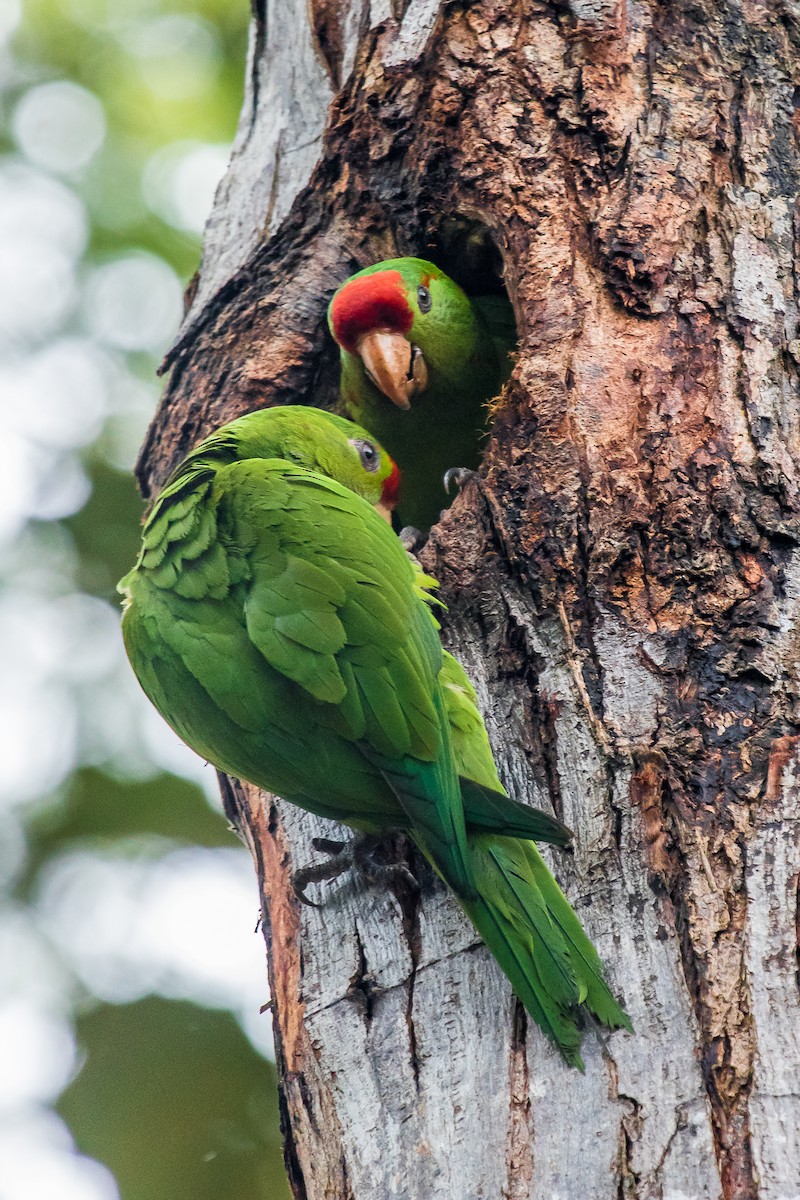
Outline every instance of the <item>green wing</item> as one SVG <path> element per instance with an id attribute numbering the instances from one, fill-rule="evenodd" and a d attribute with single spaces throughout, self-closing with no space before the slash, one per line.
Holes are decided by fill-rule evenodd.
<path id="1" fill-rule="evenodd" d="M 221 465 L 210 478 L 195 465 L 192 485 L 175 479 L 168 503 L 157 505 L 147 526 L 139 568 L 122 583 L 133 599 L 125 620 L 128 650 L 149 696 L 186 741 L 219 766 L 316 811 L 366 827 L 405 826 L 452 885 L 467 892 L 472 888 L 460 794 L 438 687 L 441 652 L 435 621 L 416 591 L 414 569 L 390 528 L 365 501 L 330 479 L 277 460 L 250 460 Z M 189 677 L 210 702 L 205 718 L 199 700 L 187 718 L 178 681 Z M 162 659 L 155 673 L 145 660 Z"/>
<path id="2" fill-rule="evenodd" d="M 439 678 L 444 696 L 453 747 L 460 781 L 466 824 L 471 832 L 488 832 L 542 841 L 563 846 L 569 845 L 572 837 L 571 831 L 559 821 L 541 810 L 519 803 L 508 796 L 499 778 L 483 720 L 479 711 L 475 691 L 459 662 L 444 650 Z"/>
<path id="3" fill-rule="evenodd" d="M 249 555 L 252 575 L 244 608 L 249 636 L 269 664 L 308 691 L 315 699 L 336 706 L 335 724 L 342 735 L 359 743 L 362 752 L 379 769 L 407 817 L 412 834 L 455 889 L 472 891 L 461 798 L 437 685 L 442 653 L 436 626 L 426 605 L 416 594 L 414 569 L 392 530 L 368 504 L 340 485 L 310 472 L 254 461 L 233 465 L 222 472 L 218 486 L 233 497 L 225 512 L 234 525 L 234 544 L 242 544 L 242 525 L 257 525 L 260 540 Z M 264 485 L 265 465 L 283 478 L 286 496 Z"/>
<path id="4" fill-rule="evenodd" d="M 477 695 L 461 664 L 448 651 L 443 651 L 441 668 L 439 677 L 445 699 L 452 738 L 460 775 L 494 792 L 503 793 L 504 789 L 499 777 L 482 717 L 478 708 Z"/>

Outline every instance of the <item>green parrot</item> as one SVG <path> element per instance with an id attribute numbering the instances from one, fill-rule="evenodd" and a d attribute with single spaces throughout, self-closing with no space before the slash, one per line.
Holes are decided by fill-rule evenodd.
<path id="1" fill-rule="evenodd" d="M 494 954 L 528 1011 L 574 1065 L 581 1067 L 579 1011 L 581 1003 L 612 1027 L 630 1026 L 603 979 L 599 959 L 530 839 L 568 844 L 570 832 L 553 817 L 510 799 L 500 784 L 472 689 L 458 662 L 442 649 L 430 601 L 433 582 L 403 548 L 386 519 L 397 501 L 400 473 L 388 454 L 361 428 L 331 414 L 301 406 L 255 411 L 221 428 L 198 445 L 172 475 L 147 516 L 138 564 L 119 584 L 124 601 L 123 634 L 128 655 L 147 697 L 184 741 L 219 769 L 284 797 L 306 809 L 371 834 L 397 829 L 407 834 L 455 894 Z"/>
<path id="2" fill-rule="evenodd" d="M 454 281 L 431 262 L 413 257 L 383 261 L 352 276 L 334 294 L 328 312 L 329 329 L 340 348 L 341 366 L 340 398 L 346 412 L 381 442 L 399 465 L 403 477 L 397 511 L 402 522 L 426 531 L 450 502 L 442 480 L 451 467 L 477 468 L 488 421 L 488 402 L 500 392 L 512 369 L 510 353 L 517 345 L 516 325 L 511 303 L 503 296 L 468 297 Z"/>

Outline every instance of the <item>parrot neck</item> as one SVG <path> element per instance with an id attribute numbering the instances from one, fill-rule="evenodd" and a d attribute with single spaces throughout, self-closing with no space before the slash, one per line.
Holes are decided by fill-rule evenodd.
<path id="1" fill-rule="evenodd" d="M 378 390 L 365 375 L 361 361 L 354 355 L 342 354 L 341 396 L 349 415 L 373 434 L 400 467 L 402 478 L 397 510 L 401 523 L 428 529 L 453 499 L 444 492 L 443 475 L 449 467 L 460 466 L 472 469 L 479 465 L 487 422 L 485 397 L 493 395 L 502 382 L 494 349 L 489 342 L 487 356 L 465 364 L 461 385 L 432 373 L 426 391 L 413 399 L 411 411 L 401 411 Z"/>
<path id="2" fill-rule="evenodd" d="M 517 342 L 513 308 L 506 297 L 473 297 L 465 314 L 463 305 L 454 306 L 443 327 L 428 327 L 423 340 L 421 325 L 415 325 L 406 336 L 422 350 L 428 374 L 426 390 L 412 398 L 410 411 L 401 411 L 369 380 L 359 355 L 342 350 L 341 400 L 348 415 L 374 434 L 397 463 L 403 475 L 397 510 L 399 520 L 424 530 L 434 523 L 453 499 L 444 492 L 443 475 L 451 467 L 477 468 L 483 449 L 488 421 L 488 403 L 499 394 L 512 369 L 510 354 Z"/>

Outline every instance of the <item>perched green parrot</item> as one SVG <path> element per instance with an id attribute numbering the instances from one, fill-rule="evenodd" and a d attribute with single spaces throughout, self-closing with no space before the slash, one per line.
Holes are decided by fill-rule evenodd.
<path id="1" fill-rule="evenodd" d="M 429 599 L 434 584 L 404 550 L 385 518 L 396 503 L 400 474 L 388 454 L 358 426 L 318 409 L 286 407 L 253 412 L 219 429 L 193 450 L 170 478 L 147 517 L 138 564 L 118 585 L 124 596 L 123 634 L 128 655 L 146 695 L 182 739 L 220 770 L 270 790 L 308 810 L 370 833 L 404 831 L 457 895 L 525 1006 L 570 1062 L 581 1067 L 579 1009 L 581 1003 L 612 1027 L 630 1026 L 602 978 L 601 962 L 529 838 L 567 844 L 570 832 L 553 817 L 510 799 L 500 785 L 472 689 L 457 661 L 442 649 Z"/>
<path id="2" fill-rule="evenodd" d="M 489 401 L 498 394 L 513 368 L 509 353 L 516 347 L 516 326 L 512 306 L 504 296 L 468 297 L 457 284 L 432 263 L 415 257 L 382 261 L 349 278 L 334 294 L 328 313 L 329 328 L 341 351 L 340 397 L 346 413 L 377 438 L 397 462 L 403 475 L 397 513 L 403 523 L 425 530 L 435 523 L 441 510 L 450 503 L 442 481 L 449 467 L 477 468 L 487 425 Z"/>

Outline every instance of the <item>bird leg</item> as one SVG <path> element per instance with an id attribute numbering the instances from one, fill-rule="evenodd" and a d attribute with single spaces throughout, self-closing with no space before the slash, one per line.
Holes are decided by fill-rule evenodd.
<path id="1" fill-rule="evenodd" d="M 301 902 L 312 907 L 323 907 L 306 896 L 305 889 L 310 884 L 336 879 L 347 870 L 354 870 L 372 884 L 392 884 L 400 881 L 418 891 L 420 885 L 408 867 L 402 862 L 381 863 L 373 857 L 376 850 L 383 845 L 383 838 L 377 835 L 364 833 L 357 835 L 347 842 L 325 838 L 312 839 L 312 847 L 315 851 L 329 855 L 327 861 L 307 865 L 294 872 L 291 877 L 292 890 Z"/>
<path id="2" fill-rule="evenodd" d="M 383 863 L 376 860 L 375 851 L 384 848 L 386 844 L 385 839 L 373 836 L 370 842 L 370 835 L 366 835 L 363 839 L 354 839 L 354 866 L 369 883 L 391 885 L 401 881 L 415 891 L 419 891 L 420 887 L 419 882 L 406 864 L 397 860 Z"/>

